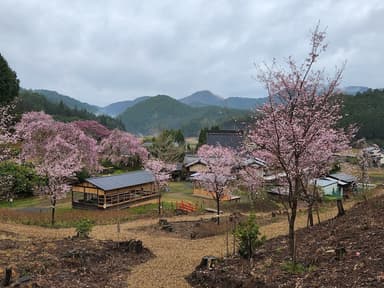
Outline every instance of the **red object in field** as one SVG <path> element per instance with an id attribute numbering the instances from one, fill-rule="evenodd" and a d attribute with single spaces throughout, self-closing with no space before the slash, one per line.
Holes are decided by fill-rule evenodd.
<path id="1" fill-rule="evenodd" d="M 193 212 L 197 210 L 197 207 L 193 204 L 189 202 L 182 201 L 180 202 L 176 202 L 176 208 L 177 210 L 181 210 L 187 212 Z"/>

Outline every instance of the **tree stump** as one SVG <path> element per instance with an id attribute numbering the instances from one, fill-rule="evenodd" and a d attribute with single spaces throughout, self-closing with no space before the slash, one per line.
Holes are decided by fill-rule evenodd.
<path id="1" fill-rule="evenodd" d="M 201 261 L 198 267 L 198 268 L 203 269 L 207 269 L 212 270 L 215 266 L 217 262 L 217 257 L 213 256 L 204 256 Z"/>
<path id="2" fill-rule="evenodd" d="M 337 246 L 335 250 L 336 257 L 334 258 L 337 260 L 341 260 L 343 258 L 346 253 L 346 249 L 345 248 L 341 246 Z"/>
<path id="3" fill-rule="evenodd" d="M 9 285 L 11 281 L 12 273 L 12 269 L 11 267 L 7 267 L 4 272 L 4 276 L 3 285 L 5 287 Z"/>
<path id="4" fill-rule="evenodd" d="M 168 225 L 168 223 L 167 219 L 164 218 L 160 218 L 162 219 L 159 219 L 159 225 L 162 226 Z"/>

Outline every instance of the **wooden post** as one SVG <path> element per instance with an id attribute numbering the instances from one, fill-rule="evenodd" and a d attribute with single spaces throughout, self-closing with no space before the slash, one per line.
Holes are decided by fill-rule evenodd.
<path id="1" fill-rule="evenodd" d="M 11 281 L 12 272 L 12 268 L 11 267 L 7 267 L 5 270 L 4 275 L 3 285 L 4 287 L 9 285 Z"/>
<path id="2" fill-rule="evenodd" d="M 229 229 L 228 220 L 228 216 L 226 219 L 226 257 L 229 257 Z"/>

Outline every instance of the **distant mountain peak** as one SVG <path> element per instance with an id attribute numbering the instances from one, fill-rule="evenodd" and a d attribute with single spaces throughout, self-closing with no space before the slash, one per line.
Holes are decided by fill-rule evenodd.
<path id="1" fill-rule="evenodd" d="M 369 88 L 370 87 L 362 86 L 346 86 L 348 87 L 344 87 L 341 89 L 342 93 L 349 95 L 356 95 L 358 93 L 362 93 L 366 92 Z"/>
<path id="2" fill-rule="evenodd" d="M 207 90 L 202 90 L 194 93 L 184 98 L 180 99 L 181 102 L 189 105 L 197 107 L 206 106 L 223 106 L 224 100 L 226 100 L 222 97 L 212 93 L 211 91 Z"/>

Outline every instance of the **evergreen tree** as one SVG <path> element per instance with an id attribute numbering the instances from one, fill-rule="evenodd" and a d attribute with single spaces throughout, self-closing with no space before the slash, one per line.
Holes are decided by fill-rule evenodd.
<path id="1" fill-rule="evenodd" d="M 4 57 L 0 54 L 0 105 L 7 104 L 11 102 L 15 97 L 17 97 L 19 89 L 19 81 L 15 72 L 9 67 L 7 62 Z"/>

